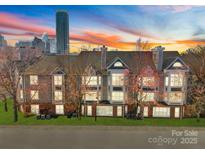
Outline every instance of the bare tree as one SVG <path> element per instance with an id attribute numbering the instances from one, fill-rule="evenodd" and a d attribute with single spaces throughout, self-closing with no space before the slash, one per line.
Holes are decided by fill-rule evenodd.
<path id="1" fill-rule="evenodd" d="M 139 38 L 136 43 L 136 50 L 139 51 L 146 51 L 151 49 L 151 46 L 149 42 L 147 41 L 143 41 L 141 40 L 143 39 Z"/>
<path id="2" fill-rule="evenodd" d="M 83 100 L 88 91 L 89 87 L 89 85 L 88 87 L 92 75 L 93 75 L 91 71 L 90 73 L 90 62 L 88 57 L 85 57 L 85 59 L 81 58 L 78 57 L 78 59 L 72 60 L 72 59 L 71 55 L 70 57 L 65 57 L 69 59 L 70 60 L 64 59 L 66 60 L 58 60 L 59 69 L 60 67 L 65 73 L 64 77 L 65 85 L 65 98 L 66 106 L 70 106 L 72 111 L 77 111 L 77 115 L 80 120 L 81 118 L 81 111 Z"/>
<path id="3" fill-rule="evenodd" d="M 32 57 L 28 56 L 28 57 L 24 59 L 20 59 L 18 50 L 15 48 L 7 47 L 9 48 L 4 48 L 4 51 L 0 53 L 3 54 L 4 59 L 2 61 L 1 59 L 0 68 L 0 86 L 3 90 L 4 88 L 7 94 L 12 98 L 13 102 L 14 121 L 15 122 L 19 121 L 18 120 L 18 105 L 19 107 L 18 98 L 18 90 L 20 81 L 20 77 L 21 77 L 26 67 L 27 68 L 31 63 L 32 60 L 32 63 L 35 57 Z"/>
<path id="4" fill-rule="evenodd" d="M 205 111 L 205 47 L 203 46 L 197 46 L 196 48 L 188 49 L 183 55 L 183 57 L 186 63 L 189 67 L 191 72 L 191 78 L 189 82 L 188 95 L 192 103 L 195 107 L 197 118 L 198 122 L 200 118 L 200 114 Z"/>

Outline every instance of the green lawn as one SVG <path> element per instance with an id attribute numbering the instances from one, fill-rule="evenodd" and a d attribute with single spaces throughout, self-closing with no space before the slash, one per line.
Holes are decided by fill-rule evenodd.
<path id="1" fill-rule="evenodd" d="M 197 122 L 195 118 L 189 119 L 177 120 L 179 119 L 158 119 L 150 118 L 142 120 L 128 120 L 124 118 L 115 118 L 109 117 L 111 118 L 105 117 L 97 117 L 96 123 L 94 117 L 82 117 L 81 121 L 76 118 L 67 119 L 65 116 L 60 116 L 56 119 L 46 120 L 36 120 L 36 116 L 30 116 L 32 117 L 25 118 L 22 113 L 19 113 L 19 119 L 17 123 L 13 123 L 13 115 L 11 103 L 10 99 L 8 105 L 9 111 L 4 113 L 3 109 L 3 105 L 4 104 L 0 103 L 0 125 L 106 125 L 127 126 L 176 126 L 205 126 L 205 118 L 200 120 L 200 122 Z"/>

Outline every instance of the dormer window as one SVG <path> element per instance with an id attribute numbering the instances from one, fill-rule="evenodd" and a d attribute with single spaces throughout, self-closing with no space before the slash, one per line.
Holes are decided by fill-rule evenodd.
<path id="1" fill-rule="evenodd" d="M 123 64 L 122 63 L 118 61 L 118 63 L 117 61 L 114 65 L 114 67 L 123 67 Z"/>
<path id="2" fill-rule="evenodd" d="M 63 81 L 63 76 L 61 75 L 54 75 L 54 85 L 57 86 L 61 86 Z"/>
<path id="3" fill-rule="evenodd" d="M 177 62 L 173 64 L 173 67 L 182 67 L 182 64 L 179 62 Z"/>
<path id="4" fill-rule="evenodd" d="M 31 75 L 30 78 L 30 85 L 38 85 L 38 76 L 36 75 Z"/>

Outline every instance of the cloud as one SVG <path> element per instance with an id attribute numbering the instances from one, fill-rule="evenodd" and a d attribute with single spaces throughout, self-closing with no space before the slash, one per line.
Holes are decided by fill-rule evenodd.
<path id="1" fill-rule="evenodd" d="M 36 34 L 43 34 L 41 33 L 46 32 L 49 34 L 47 35 L 54 36 L 55 34 L 55 30 L 47 26 L 43 26 L 39 25 L 37 21 L 30 18 L 27 18 L 7 13 L 0 13 L 0 28 L 9 28 L 14 30 L 18 30 L 25 31 L 25 33 Z M 16 33 L 16 35 L 21 35 L 20 33 Z M 21 34 L 24 35 L 24 33 Z"/>
<path id="2" fill-rule="evenodd" d="M 196 7 L 200 7 L 196 5 L 192 6 L 194 5 L 160 5 L 156 6 L 152 5 L 153 6 L 140 6 L 141 9 L 146 12 L 152 13 L 154 11 L 161 11 L 165 12 L 178 13 L 185 12 L 192 9 Z"/>
<path id="3" fill-rule="evenodd" d="M 81 41 L 88 43 L 96 44 L 100 45 L 104 45 L 112 47 L 117 48 L 125 49 L 131 47 L 129 46 L 133 46 L 133 42 L 123 42 L 121 37 L 117 35 L 110 35 L 102 33 L 97 33 L 90 31 L 86 31 L 80 34 L 71 34 L 70 36 L 70 40 Z"/>
<path id="4" fill-rule="evenodd" d="M 136 45 L 136 42 L 132 42 L 132 41 L 129 42 L 123 41 L 122 37 L 121 37 L 118 35 L 111 35 L 103 33 L 98 33 L 91 31 L 85 31 L 80 34 L 71 34 L 70 36 L 70 40 L 77 41 L 82 41 L 82 42 L 94 44 L 99 45 L 104 45 L 115 48 L 126 50 L 126 49 L 128 50 L 132 49 L 131 50 L 135 49 Z M 152 47 L 163 44 L 161 43 L 150 42 L 146 42 L 148 46 Z M 164 44 L 166 44 L 167 43 L 162 43 Z M 143 42 L 142 43 L 143 45 Z"/>

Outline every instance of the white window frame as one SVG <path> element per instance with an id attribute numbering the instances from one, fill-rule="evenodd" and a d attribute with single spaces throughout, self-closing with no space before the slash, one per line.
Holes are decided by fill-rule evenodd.
<path id="1" fill-rule="evenodd" d="M 117 106 L 117 116 L 122 116 L 122 106 Z"/>
<path id="2" fill-rule="evenodd" d="M 142 82 L 143 86 L 148 87 L 149 87 L 153 86 L 155 81 L 154 77 L 142 77 Z M 149 84 L 152 83 L 152 85 Z"/>
<path id="3" fill-rule="evenodd" d="M 122 91 L 112 91 L 112 101 L 117 101 L 121 102 L 124 101 L 124 92 Z"/>
<path id="4" fill-rule="evenodd" d="M 145 102 L 150 102 L 155 100 L 155 93 L 153 92 L 143 92 L 142 95 L 142 100 Z"/>
<path id="5" fill-rule="evenodd" d="M 64 105 L 56 105 L 55 108 L 56 114 L 63 115 L 64 113 Z"/>
<path id="6" fill-rule="evenodd" d="M 153 107 L 153 117 L 163 117 L 167 118 L 170 117 L 170 107 Z"/>
<path id="7" fill-rule="evenodd" d="M 54 85 L 57 86 L 62 86 L 63 82 L 63 75 L 54 75 L 53 79 L 54 77 Z"/>
<path id="8" fill-rule="evenodd" d="M 88 101 L 97 101 L 97 91 L 87 91 L 85 95 L 85 100 Z M 99 99 L 100 99 L 100 98 L 99 97 Z"/>
<path id="9" fill-rule="evenodd" d="M 169 77 L 167 76 L 165 76 L 165 86 L 169 86 Z"/>
<path id="10" fill-rule="evenodd" d="M 179 91 L 174 91 L 176 92 L 169 92 L 169 102 L 174 103 L 182 103 L 184 99 L 184 95 L 183 92 Z M 177 93 L 181 95 L 181 99 L 179 100 L 174 99 L 176 100 L 173 100 L 172 97 L 174 96 L 171 96 L 177 94 Z"/>
<path id="11" fill-rule="evenodd" d="M 99 76 L 85 76 L 84 79 L 84 84 L 90 86 L 97 86 L 98 84 L 101 85 L 101 77 Z"/>
<path id="12" fill-rule="evenodd" d="M 32 103 L 31 108 L 31 113 L 35 114 L 39 114 L 39 105 L 33 105 Z"/>
<path id="13" fill-rule="evenodd" d="M 55 90 L 54 93 L 54 100 L 57 101 L 62 101 L 63 99 L 63 92 L 60 90 Z M 59 94 L 60 94 L 60 95 L 59 96 Z"/>
<path id="14" fill-rule="evenodd" d="M 173 87 L 182 87 L 183 85 L 183 74 L 179 73 L 171 73 L 170 76 L 170 86 Z"/>
<path id="15" fill-rule="evenodd" d="M 174 112 L 175 118 L 179 118 L 180 116 L 180 107 L 175 107 L 175 114 Z"/>
<path id="16" fill-rule="evenodd" d="M 148 117 L 148 113 L 149 109 L 148 111 L 148 106 L 144 106 L 144 114 L 143 112 L 144 116 L 144 117 Z"/>
<path id="17" fill-rule="evenodd" d="M 173 68 L 174 67 L 178 68 L 183 66 L 180 62 L 176 62 L 173 64 Z"/>
<path id="18" fill-rule="evenodd" d="M 87 114 L 88 116 L 92 116 L 92 107 L 93 106 L 89 105 L 87 107 Z"/>
<path id="19" fill-rule="evenodd" d="M 38 85 L 38 76 L 36 75 L 30 75 L 30 85 Z"/>
<path id="20" fill-rule="evenodd" d="M 114 63 L 114 67 L 123 67 L 123 64 L 119 61 L 118 61 Z"/>
<path id="21" fill-rule="evenodd" d="M 37 90 L 31 90 L 30 92 L 30 96 L 31 100 L 39 100 L 39 91 Z"/>
<path id="22" fill-rule="evenodd" d="M 111 76 L 112 80 L 112 86 L 123 86 L 124 84 L 124 74 L 122 73 L 112 73 L 112 78 Z"/>
<path id="23" fill-rule="evenodd" d="M 97 116 L 113 116 L 113 106 L 97 106 L 96 110 L 98 110 L 96 112 Z"/>

